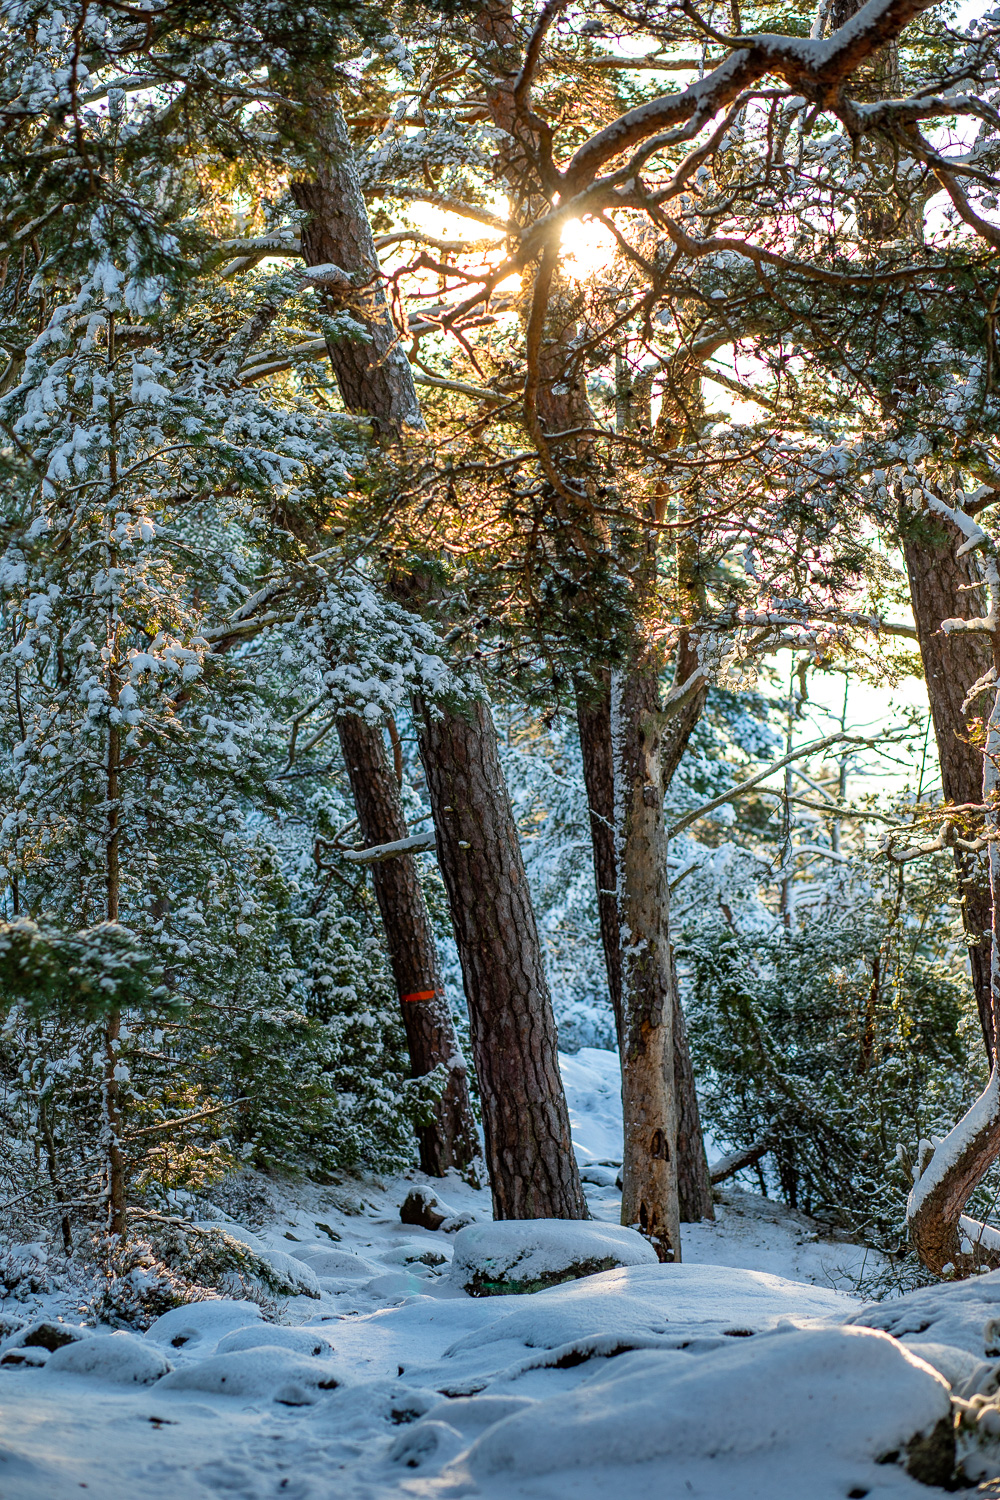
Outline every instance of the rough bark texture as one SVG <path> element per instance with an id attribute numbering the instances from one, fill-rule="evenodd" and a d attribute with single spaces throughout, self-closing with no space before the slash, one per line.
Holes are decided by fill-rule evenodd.
<path id="1" fill-rule="evenodd" d="M 614 761 L 611 741 L 610 674 L 604 672 L 602 687 L 586 682 L 577 682 L 575 700 L 585 785 L 587 793 L 601 937 L 620 1055 L 623 1048 L 621 954 L 616 889 L 616 846 L 614 822 Z"/>
<path id="2" fill-rule="evenodd" d="M 312 106 L 309 124 L 314 150 L 313 173 L 309 179 L 290 183 L 295 204 L 309 215 L 301 230 L 301 241 L 306 267 L 334 263 L 351 276 L 358 290 L 354 314 L 366 327 L 370 342 L 339 341 L 328 346 L 345 405 L 353 412 L 367 413 L 379 435 L 393 437 L 404 427 L 423 425 L 409 365 L 398 342 L 385 297 L 377 254 L 353 159 L 347 128 L 338 102 L 326 93 L 309 100 Z"/>
<path id="3" fill-rule="evenodd" d="M 479 702 L 465 715 L 424 708 L 419 728 L 420 745 L 435 822 L 439 862 L 448 894 L 470 1013 L 471 1038 L 480 1094 L 495 1218 L 502 1219 L 548 1218 L 585 1219 L 588 1213 L 571 1144 L 569 1120 L 558 1067 L 556 1030 L 528 884 L 499 758 L 496 734 L 488 707 Z"/>
<path id="4" fill-rule="evenodd" d="M 970 584 L 980 582 L 975 558 L 954 556 L 962 537 L 946 521 L 924 517 L 904 528 L 903 543 L 912 604 L 940 762 L 942 786 L 946 800 L 958 804 L 980 802 L 983 760 L 981 748 L 969 743 L 970 716 L 982 716 L 982 699 L 966 715 L 961 708 L 967 691 L 991 666 L 992 653 L 985 637 L 961 632 L 946 634 L 939 629 L 943 619 L 967 616 L 978 596 L 968 592 Z M 988 1058 L 992 1065 L 994 1050 L 990 968 L 992 905 L 985 859 L 956 850 L 956 868 L 963 899 L 962 911 L 976 1000 Z"/>
<path id="5" fill-rule="evenodd" d="M 372 878 L 402 1012 L 413 1076 L 419 1079 L 442 1064 L 447 1068 L 447 1085 L 428 1124 L 417 1129 L 421 1168 L 430 1175 L 443 1176 L 450 1168 L 467 1169 L 478 1156 L 479 1144 L 469 1096 L 466 1068 L 442 984 L 434 938 L 413 855 L 402 855 L 372 866 Z M 361 835 L 367 846 L 387 843 L 409 836 L 395 775 L 389 763 L 382 731 L 356 716 L 347 716 L 338 723 L 340 743 L 351 782 Z"/>
<path id="6" fill-rule="evenodd" d="M 622 1221 L 646 1235 L 662 1260 L 680 1260 L 680 1239 L 676 1146 L 677 1112 L 673 1083 L 674 1011 L 676 1003 L 668 924 L 667 846 L 660 761 L 661 735 L 656 671 L 634 668 L 612 680 L 612 742 L 614 754 L 617 894 L 622 950 L 623 1019 L 624 1045 L 622 1056 L 624 1136 Z"/>
<path id="7" fill-rule="evenodd" d="M 1000 1152 L 1000 1074 L 994 1061 L 987 1089 L 935 1151 L 910 1194 L 907 1216 L 911 1240 L 923 1265 L 939 1274 L 948 1266 L 965 1275 L 985 1265 L 1000 1265 L 1000 1232 L 962 1219 L 964 1205 Z M 996 834 L 998 821 L 997 798 L 1000 793 L 1000 690 L 996 691 L 992 708 L 983 763 L 982 800 L 993 809 L 987 816 L 987 831 Z M 988 855 L 990 888 L 993 911 L 990 972 L 992 1034 L 996 1035 L 1000 1018 L 1000 931 L 996 917 L 1000 895 L 1000 845 L 992 841 Z M 981 1231 L 981 1242 L 976 1244 L 976 1230 Z"/>
<path id="8" fill-rule="evenodd" d="M 575 698 L 590 816 L 601 933 L 620 1055 L 624 1056 L 620 930 L 616 891 L 616 859 L 614 817 L 614 762 L 611 738 L 610 678 L 606 679 L 603 692 L 590 685 L 580 684 Z M 679 1211 L 681 1223 L 715 1217 L 685 1020 L 674 975 L 673 984 L 673 1077 L 677 1103 L 677 1164 Z M 685 714 L 691 725 L 682 738 L 670 723 L 663 737 L 671 752 L 670 760 L 662 758 L 662 776 L 667 787 L 698 717 Z M 700 708 L 704 701 L 704 693 L 696 696 Z"/>
<path id="9" fill-rule="evenodd" d="M 480 704 L 469 721 L 447 712 L 437 721 L 429 716 L 421 747 L 435 818 L 439 854 L 459 949 L 486 1127 L 487 1162 L 497 1217 L 588 1217 L 569 1131 L 568 1113 L 557 1063 L 555 1028 L 535 921 L 508 794 L 498 759 L 495 731 L 489 709 Z M 312 215 L 301 231 L 308 263 L 332 261 L 351 274 L 375 275 L 378 261 L 338 101 L 325 94 L 311 101 L 315 177 L 294 187 L 297 202 Z M 368 412 L 383 437 L 397 436 L 405 425 L 422 426 L 411 370 L 401 350 L 390 350 L 394 335 L 380 282 L 362 312 L 372 340 L 367 345 L 330 344 L 329 355 L 347 407 Z M 445 804 L 463 808 L 469 831 L 442 810 Z"/>

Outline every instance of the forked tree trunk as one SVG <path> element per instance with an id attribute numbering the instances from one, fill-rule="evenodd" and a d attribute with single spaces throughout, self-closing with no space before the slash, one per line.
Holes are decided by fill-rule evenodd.
<path id="1" fill-rule="evenodd" d="M 469 1006 L 471 1039 L 480 1095 L 495 1218 L 500 1219 L 553 1218 L 586 1219 L 588 1212 L 571 1143 L 569 1119 L 558 1066 L 556 1029 L 520 844 L 501 767 L 496 733 L 488 707 L 480 701 L 465 716 L 421 706 L 419 737 L 436 830 L 439 863 L 446 886 Z"/>
<path id="2" fill-rule="evenodd" d="M 479 1155 L 479 1143 L 469 1095 L 466 1067 L 442 984 L 434 937 L 413 855 L 403 855 L 372 865 L 372 878 L 402 1012 L 413 1078 L 421 1078 L 443 1065 L 447 1079 L 445 1090 L 434 1106 L 432 1121 L 417 1128 L 421 1167 L 426 1173 L 441 1177 L 451 1168 L 468 1169 Z M 379 845 L 407 838 L 409 832 L 402 808 L 396 777 L 389 762 L 381 729 L 352 714 L 338 722 L 339 739 L 351 782 L 361 835 L 366 845 Z"/>
<path id="3" fill-rule="evenodd" d="M 622 1224 L 637 1227 L 650 1241 L 661 1260 L 681 1260 L 676 1146 L 677 1114 L 673 1077 L 675 979 L 668 933 L 669 892 L 661 762 L 661 719 L 656 671 L 634 668 L 613 677 L 611 715 L 615 779 L 616 885 L 621 941 L 623 1012 L 622 1062 L 624 1131 Z"/>
<path id="4" fill-rule="evenodd" d="M 483 1104 L 488 1168 L 497 1218 L 587 1218 L 587 1210 L 570 1139 L 568 1114 L 557 1062 L 555 1027 L 537 931 L 509 796 L 500 766 L 494 725 L 487 705 L 477 703 L 466 718 L 449 710 L 425 710 L 421 750 L 435 817 L 439 857 L 463 970 L 475 1063 Z M 307 263 L 333 262 L 349 273 L 373 279 L 367 303 L 353 314 L 364 320 L 372 341 L 367 344 L 330 343 L 329 354 L 346 406 L 369 413 L 383 438 L 422 423 L 411 371 L 402 351 L 393 347 L 394 333 L 378 272 L 377 256 L 340 107 L 332 95 L 310 96 L 314 177 L 292 186 L 297 203 L 311 214 L 301 232 Z"/>
<path id="5" fill-rule="evenodd" d="M 969 715 L 961 708 L 967 691 L 990 667 L 992 658 L 988 642 L 981 636 L 964 632 L 942 632 L 941 621 L 966 615 L 977 597 L 969 589 L 980 580 L 974 556 L 955 557 L 961 537 L 945 520 L 924 516 L 903 527 L 903 545 L 913 611 L 940 763 L 942 787 L 946 800 L 956 804 L 978 803 L 982 784 L 982 751 L 970 741 Z M 991 928 L 992 904 L 986 862 L 980 855 L 955 850 L 956 871 L 962 896 L 962 914 L 975 994 L 988 1060 L 992 1064 L 995 1050 L 991 978 Z M 979 703 L 971 707 L 972 714 L 983 712 Z"/>
<path id="6" fill-rule="evenodd" d="M 614 763 L 611 740 L 611 710 L 610 677 L 606 677 L 601 687 L 580 682 L 577 688 L 576 705 L 590 818 L 601 933 L 620 1055 L 624 1057 L 621 968 L 621 933 L 616 894 L 617 875 L 614 818 Z M 677 1173 L 680 1222 L 694 1222 L 714 1217 L 711 1183 L 704 1146 L 698 1102 L 684 1016 L 674 975 L 673 982 L 673 1075 L 677 1117 Z M 669 753 L 661 757 L 663 781 L 666 788 L 682 755 L 681 736 L 671 720 L 664 731 Z M 685 745 L 698 716 L 685 715 L 691 722 L 684 739 Z M 705 695 L 697 697 L 699 711 Z"/>
<path id="7" fill-rule="evenodd" d="M 995 1062 L 985 1091 L 935 1151 L 910 1194 L 907 1211 L 911 1240 L 922 1263 L 939 1274 L 949 1267 L 966 1274 L 983 1266 L 1000 1266 L 1000 1231 L 963 1217 L 964 1205 L 1000 1152 L 1000 1077 Z M 1000 828 L 1000 811 L 993 805 L 1000 789 L 1000 693 L 996 691 L 984 757 L 982 801 L 994 808 L 987 816 L 987 830 L 996 834 Z M 1000 843 L 989 843 L 989 871 L 993 908 L 991 955 L 991 984 L 993 1035 L 1000 1020 L 1000 933 L 996 919 L 1000 897 Z"/>

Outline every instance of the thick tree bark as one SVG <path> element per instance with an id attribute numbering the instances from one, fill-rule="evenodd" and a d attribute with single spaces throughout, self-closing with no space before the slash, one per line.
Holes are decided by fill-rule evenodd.
<path id="1" fill-rule="evenodd" d="M 620 929 L 623 1002 L 623 1044 L 622 1056 L 624 1140 L 622 1223 L 637 1227 L 650 1241 L 661 1260 L 681 1260 L 677 1168 L 677 1113 L 673 1074 L 675 988 L 668 932 L 669 889 L 661 765 L 661 719 L 656 671 L 633 668 L 612 678 L 611 726 L 615 776 L 616 886 Z"/>
<path id="2" fill-rule="evenodd" d="M 980 580 L 974 556 L 955 557 L 961 537 L 944 519 L 921 517 L 902 528 L 905 561 L 915 622 L 935 734 L 945 799 L 956 804 L 979 803 L 982 783 L 982 751 L 970 742 L 970 716 L 961 708 L 967 691 L 990 667 L 993 657 L 985 637 L 965 632 L 942 633 L 941 621 L 966 615 L 977 597 L 968 590 Z M 962 896 L 962 913 L 977 1005 L 988 1059 L 992 1066 L 995 1052 L 991 989 L 991 947 L 992 905 L 986 863 L 980 856 L 955 850 L 956 869 Z M 971 707 L 971 715 L 982 714 L 981 701 Z"/>
<path id="3" fill-rule="evenodd" d="M 558 1067 L 556 1030 L 526 874 L 500 761 L 496 734 L 489 708 L 480 701 L 464 716 L 422 707 L 419 738 L 436 828 L 439 862 L 448 894 L 470 1012 L 472 1048 L 479 1085 L 495 1218 L 500 1219 L 550 1218 L 585 1219 L 588 1213 L 571 1144 L 569 1120 Z"/>
<path id="4" fill-rule="evenodd" d="M 576 706 L 590 816 L 601 933 L 620 1055 L 624 1057 L 620 928 L 616 891 L 617 876 L 614 813 L 614 760 L 612 751 L 610 677 L 606 676 L 601 687 L 580 682 L 577 687 Z M 695 1222 L 715 1216 L 684 1014 L 673 975 L 673 1079 L 677 1105 L 677 1167 L 680 1222 Z M 664 787 L 668 786 L 703 704 L 704 692 L 690 699 L 699 706 L 696 715 L 685 705 L 685 735 L 672 719 L 664 729 L 664 751 L 661 762 Z"/>
<path id="5" fill-rule="evenodd" d="M 354 162 L 350 140 L 340 106 L 334 97 L 322 91 L 309 98 L 313 157 L 311 178 L 290 183 L 296 205 L 310 215 L 301 226 L 301 241 L 306 267 L 333 263 L 349 274 L 358 289 L 355 315 L 366 327 L 368 342 L 338 341 L 327 345 L 345 405 L 351 411 L 368 414 L 379 436 L 396 437 L 405 426 L 423 426 L 412 375 L 389 314 L 376 249 Z"/>
<path id="6" fill-rule="evenodd" d="M 419 1079 L 444 1064 L 448 1080 L 429 1124 L 417 1128 L 421 1168 L 431 1175 L 442 1176 L 451 1168 L 466 1169 L 478 1158 L 479 1146 L 469 1093 L 466 1067 L 442 984 L 435 942 L 413 855 L 403 855 L 372 865 L 372 878 L 402 1012 L 413 1076 Z M 338 722 L 339 739 L 352 787 L 361 835 L 366 845 L 389 843 L 409 836 L 395 775 L 389 763 L 382 731 L 357 716 L 347 716 Z"/>
<path id="7" fill-rule="evenodd" d="M 463 969 L 475 1063 L 483 1104 L 488 1167 L 496 1217 L 587 1218 L 587 1210 L 570 1139 L 568 1114 L 557 1062 L 555 1029 L 538 936 L 510 802 L 499 761 L 492 715 L 479 703 L 466 719 L 446 709 L 437 717 L 427 708 L 420 744 L 435 818 L 439 854 Z M 354 315 L 364 320 L 372 341 L 366 345 L 329 344 L 330 357 L 346 406 L 368 413 L 383 438 L 397 437 L 405 426 L 422 425 L 411 369 L 398 348 L 378 273 L 378 260 L 339 103 L 327 93 L 310 99 L 315 154 L 311 181 L 292 185 L 296 201 L 311 214 L 301 232 L 307 263 L 330 261 L 373 286 L 367 304 Z"/>
<path id="8" fill-rule="evenodd" d="M 966 1202 L 1000 1152 L 1000 1075 L 995 1060 L 986 1089 L 961 1121 L 937 1147 L 910 1193 L 907 1216 L 911 1239 L 922 1263 L 940 1275 L 948 1266 L 965 1275 L 984 1266 L 1000 1266 L 1000 1231 L 962 1216 Z M 992 1034 L 996 1035 L 1000 1018 L 1000 927 L 997 917 L 1000 894 L 1000 845 L 995 841 L 1000 817 L 996 799 L 1000 796 L 1000 689 L 994 697 L 983 764 L 982 799 L 992 810 L 987 815 L 987 832 L 995 835 L 987 850 L 993 915 L 991 939 L 991 996 Z"/>

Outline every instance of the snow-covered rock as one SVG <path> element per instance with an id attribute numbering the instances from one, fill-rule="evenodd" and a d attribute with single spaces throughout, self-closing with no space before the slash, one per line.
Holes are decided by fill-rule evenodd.
<path id="1" fill-rule="evenodd" d="M 773 1471 L 774 1494 L 786 1494 L 779 1475 L 792 1464 L 803 1478 L 815 1470 L 843 1477 L 842 1495 L 868 1491 L 863 1478 L 876 1479 L 878 1463 L 900 1462 L 926 1483 L 946 1483 L 951 1477 L 955 1456 L 948 1387 L 939 1375 L 893 1339 L 859 1327 L 792 1331 L 698 1356 L 672 1351 L 632 1353 L 611 1361 L 575 1390 L 537 1403 L 487 1429 L 447 1475 L 453 1485 L 465 1476 L 478 1483 L 502 1481 L 504 1495 L 524 1493 L 511 1482 L 564 1472 L 560 1493 L 568 1493 L 576 1474 L 586 1475 L 586 1492 L 610 1494 L 633 1488 L 621 1468 L 648 1464 L 642 1488 L 658 1494 L 683 1494 L 677 1465 L 696 1463 L 706 1479 L 716 1470 L 716 1487 L 693 1492 L 733 1495 L 744 1462 Z M 419 1439 L 419 1422 L 412 1430 L 412 1441 Z"/>
<path id="2" fill-rule="evenodd" d="M 906 1340 L 909 1351 L 938 1371 L 953 1389 L 960 1389 L 970 1380 L 989 1367 L 965 1349 L 934 1342 Z"/>
<path id="3" fill-rule="evenodd" d="M 531 1293 L 617 1267 L 658 1264 L 654 1250 L 637 1232 L 623 1227 L 592 1222 L 538 1219 L 473 1225 L 461 1230 L 456 1237 L 449 1279 L 473 1296 L 488 1296 Z"/>
<path id="4" fill-rule="evenodd" d="M 317 1278 L 338 1279 L 342 1278 L 366 1280 L 379 1273 L 382 1268 L 358 1254 L 347 1250 L 323 1247 L 303 1252 L 298 1259 L 311 1270 Z"/>
<path id="5" fill-rule="evenodd" d="M 312 1357 L 329 1356 L 333 1351 L 333 1344 L 324 1334 L 312 1329 L 266 1324 L 237 1329 L 220 1339 L 215 1352 L 220 1355 L 244 1350 L 262 1348 L 281 1348 L 290 1350 L 300 1355 Z"/>
<path id="6" fill-rule="evenodd" d="M 320 1390 L 335 1390 L 344 1379 L 325 1361 L 275 1347 L 261 1347 L 209 1356 L 165 1377 L 160 1386 L 160 1390 L 194 1391 L 245 1398 L 267 1397 L 293 1405 L 307 1404 Z"/>
<path id="7" fill-rule="evenodd" d="M 6 1357 L 11 1351 L 31 1348 L 52 1352 L 66 1345 L 92 1336 L 92 1329 L 77 1324 L 67 1323 L 59 1319 L 41 1319 L 23 1324 L 0 1343 L 0 1357 Z"/>
<path id="8" fill-rule="evenodd" d="M 1000 1357 L 1000 1270 L 961 1281 L 939 1283 L 863 1309 L 850 1319 L 853 1324 L 883 1330 L 908 1343 L 920 1341 L 937 1343 L 964 1349 L 979 1359 Z"/>
<path id="9" fill-rule="evenodd" d="M 144 1335 L 146 1339 L 158 1344 L 179 1349 L 183 1347 L 204 1352 L 205 1346 L 214 1347 L 223 1336 L 237 1329 L 263 1323 L 262 1313 L 258 1305 L 248 1300 L 234 1300 L 217 1298 L 188 1304 L 169 1310 L 154 1321 Z"/>
<path id="10" fill-rule="evenodd" d="M 858 1305 L 846 1294 L 789 1281 L 766 1273 L 710 1266 L 657 1264 L 613 1270 L 548 1290 L 528 1299 L 509 1299 L 499 1305 L 504 1315 L 458 1339 L 445 1353 L 450 1358 L 498 1344 L 513 1350 L 581 1351 L 588 1340 L 605 1340 L 618 1347 L 646 1347 L 651 1340 L 677 1347 L 710 1340 L 716 1343 L 772 1330 L 784 1323 L 799 1326 L 844 1320 Z"/>
<path id="11" fill-rule="evenodd" d="M 95 1336 L 60 1347 L 51 1354 L 45 1367 L 48 1374 L 73 1374 L 92 1377 L 122 1385 L 150 1385 L 171 1372 L 172 1366 L 159 1348 L 132 1334 L 122 1331 L 117 1331 L 105 1336 Z"/>

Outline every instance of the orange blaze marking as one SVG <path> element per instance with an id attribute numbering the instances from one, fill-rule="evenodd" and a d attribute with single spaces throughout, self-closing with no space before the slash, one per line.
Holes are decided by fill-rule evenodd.
<path id="1" fill-rule="evenodd" d="M 432 999 L 437 995 L 438 991 L 434 989 L 407 994 L 401 997 L 401 1002 L 404 1003 L 424 1001 Z"/>

